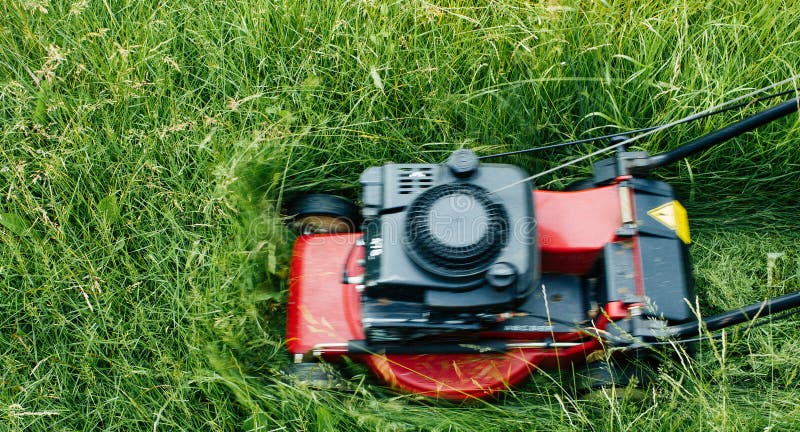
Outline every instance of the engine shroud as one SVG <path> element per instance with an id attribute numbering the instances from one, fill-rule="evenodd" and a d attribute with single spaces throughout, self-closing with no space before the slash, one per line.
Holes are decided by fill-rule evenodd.
<path id="1" fill-rule="evenodd" d="M 467 154 L 454 154 L 448 164 L 391 164 L 367 169 L 361 176 L 364 221 L 365 265 L 362 310 L 365 333 L 371 341 L 392 341 L 451 332 L 479 330 L 486 314 L 512 311 L 524 301 L 539 283 L 539 262 L 531 188 L 524 171 L 515 166 L 500 164 L 479 164 Z"/>

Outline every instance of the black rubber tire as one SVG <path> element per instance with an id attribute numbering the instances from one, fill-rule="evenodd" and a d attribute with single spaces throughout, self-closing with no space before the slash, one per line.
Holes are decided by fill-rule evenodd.
<path id="1" fill-rule="evenodd" d="M 302 363 L 292 363 L 284 373 L 291 383 L 318 389 L 325 389 L 346 390 L 349 384 L 330 364 L 318 362 L 304 362 Z"/>
<path id="2" fill-rule="evenodd" d="M 351 201 L 345 198 L 328 194 L 309 194 L 300 196 L 288 202 L 286 206 L 290 226 L 302 234 L 339 233 L 351 233 L 356 231 L 361 223 L 360 209 Z"/>
<path id="3" fill-rule="evenodd" d="M 584 386 L 589 389 L 598 389 L 611 386 L 646 386 L 649 381 L 641 365 L 627 364 L 621 364 L 614 360 L 600 361 L 592 363 L 586 366 Z"/>
<path id="4" fill-rule="evenodd" d="M 594 182 L 594 180 L 590 178 L 591 179 L 585 179 L 576 181 L 571 183 L 564 188 L 564 191 L 579 191 L 591 189 L 597 187 Z"/>
<path id="5" fill-rule="evenodd" d="M 578 393 L 588 400 L 606 400 L 610 398 L 633 400 L 643 400 L 647 394 L 646 389 L 655 382 L 656 371 L 661 363 L 658 356 L 653 353 L 639 350 L 632 352 L 618 355 L 588 363 L 578 375 L 577 388 Z"/>

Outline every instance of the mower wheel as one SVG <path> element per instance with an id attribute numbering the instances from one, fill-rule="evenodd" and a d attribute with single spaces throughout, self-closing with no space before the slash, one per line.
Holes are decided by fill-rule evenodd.
<path id="1" fill-rule="evenodd" d="M 287 204 L 286 209 L 289 216 L 289 225 L 300 234 L 347 233 L 355 232 L 361 221 L 361 215 L 358 207 L 348 199 L 333 195 L 325 194 L 310 194 L 298 197 L 292 200 Z"/>
<path id="2" fill-rule="evenodd" d="M 567 185 L 564 189 L 564 191 L 579 191 L 591 189 L 599 186 L 595 184 L 593 178 L 578 180 L 571 183 Z"/>
<path id="3" fill-rule="evenodd" d="M 330 364 L 319 362 L 305 362 L 301 363 L 292 363 L 284 373 L 291 383 L 305 386 L 317 389 L 326 389 L 343 390 L 347 389 L 348 384 L 334 368 Z"/>
<path id="4" fill-rule="evenodd" d="M 624 359 L 610 359 L 606 361 L 599 361 L 588 364 L 579 384 L 579 392 L 584 394 L 587 399 L 600 399 L 604 400 L 609 398 L 620 399 L 640 400 L 647 396 L 645 389 L 652 381 L 653 370 L 649 364 L 644 363 L 640 360 L 622 358 Z"/>
<path id="5" fill-rule="evenodd" d="M 598 388 L 610 385 L 614 385 L 623 386 L 640 384 L 639 373 L 629 366 L 622 366 L 613 361 L 599 361 L 591 363 L 586 367 L 585 382 L 587 388 Z"/>
<path id="6" fill-rule="evenodd" d="M 564 190 L 568 192 L 575 192 L 588 189 L 595 187 L 594 183 L 594 179 L 585 179 L 581 180 L 576 180 L 565 187 Z"/>

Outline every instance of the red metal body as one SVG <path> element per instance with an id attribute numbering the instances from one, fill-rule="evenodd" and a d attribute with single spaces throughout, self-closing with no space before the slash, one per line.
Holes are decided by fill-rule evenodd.
<path id="1" fill-rule="evenodd" d="M 538 369 L 558 369 L 585 362 L 587 355 L 602 348 L 599 342 L 589 335 L 574 333 L 518 334 L 519 340 L 532 341 L 550 339 L 554 341 L 578 341 L 582 344 L 568 348 L 533 348 L 515 349 L 503 354 L 391 355 L 358 355 L 355 360 L 367 364 L 380 379 L 389 385 L 402 390 L 430 396 L 457 400 L 475 397 L 486 397 L 522 381 Z M 306 355 L 322 344 L 330 347 L 365 338 L 361 326 L 360 295 L 354 286 L 342 282 L 343 271 L 346 265 L 351 276 L 361 271 L 355 262 L 363 256 L 363 247 L 356 246 L 360 233 L 300 236 L 296 242 L 291 267 L 287 330 L 289 352 L 298 355 Z M 622 225 L 620 194 L 629 192 L 614 185 L 575 192 L 534 191 L 534 202 L 543 273 L 583 274 L 587 271 L 607 243 L 615 241 L 617 229 Z M 595 325 L 602 330 L 609 321 L 623 318 L 628 314 L 625 306 L 617 302 L 606 304 Z M 319 354 L 327 361 L 337 361 L 346 350 L 322 349 Z"/>

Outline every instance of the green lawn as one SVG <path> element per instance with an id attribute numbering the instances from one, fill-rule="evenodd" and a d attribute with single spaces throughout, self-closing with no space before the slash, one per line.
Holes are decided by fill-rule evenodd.
<path id="1" fill-rule="evenodd" d="M 279 212 L 283 199 L 303 191 L 334 192 L 357 198 L 357 175 L 366 167 L 388 161 L 438 162 L 452 149 L 466 147 L 483 154 L 653 125 L 673 120 L 800 73 L 800 3 L 789 1 L 531 1 L 449 2 L 183 0 L 155 2 L 123 0 L 7 0 L 0 3 L 0 430 L 309 430 L 473 430 L 477 431 L 586 430 L 797 430 L 800 426 L 800 344 L 797 318 L 727 334 L 724 340 L 701 345 L 697 358 L 664 372 L 643 403 L 611 399 L 581 400 L 545 376 L 495 402 L 454 405 L 393 394 L 356 377 L 354 393 L 316 391 L 285 385 L 276 375 L 289 361 L 283 343 L 287 267 L 293 237 L 282 225 Z M 795 115 L 655 174 L 676 185 L 692 218 L 699 301 L 705 315 L 800 288 L 800 122 Z M 732 113 L 662 132 L 637 145 L 653 154 L 742 117 Z M 506 159 L 535 173 L 600 148 L 589 146 Z M 588 174 L 588 162 L 539 180 L 538 187 L 557 189 Z M 767 253 L 783 253 L 769 271 Z"/>

